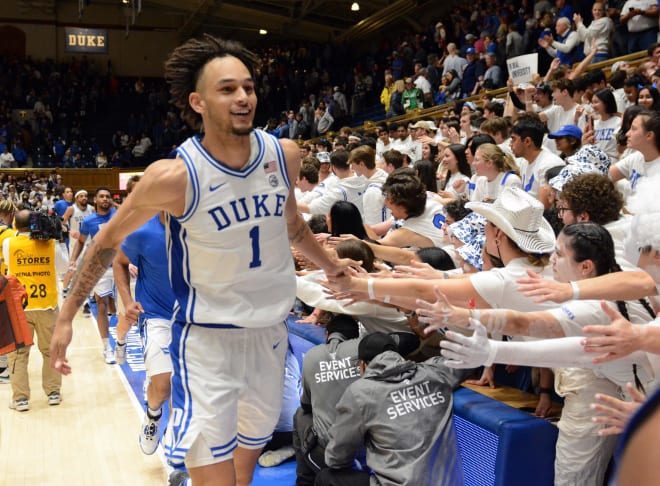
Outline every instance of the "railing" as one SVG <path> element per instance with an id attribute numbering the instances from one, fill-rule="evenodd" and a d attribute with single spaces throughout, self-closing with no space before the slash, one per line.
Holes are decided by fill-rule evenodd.
<path id="1" fill-rule="evenodd" d="M 486 96 L 491 96 L 497 98 L 505 98 L 507 93 L 507 88 L 502 88 L 494 90 L 483 91 L 476 95 L 464 98 L 441 105 L 411 111 L 406 114 L 379 120 L 372 120 L 366 121 L 361 125 L 353 127 L 357 130 L 364 129 L 364 130 L 371 129 L 380 121 L 394 122 L 399 123 L 406 123 L 423 119 L 434 118 L 442 116 L 455 107 L 457 101 L 466 102 L 471 101 L 480 104 Z M 604 69 L 606 76 L 609 75 L 612 65 L 619 61 L 626 61 L 633 66 L 641 63 L 648 55 L 646 51 L 640 51 L 638 52 L 596 63 L 590 65 L 585 69 L 588 71 L 595 69 Z M 308 140 L 307 143 L 313 143 L 321 137 Z M 334 132 L 329 132 L 323 137 L 333 136 Z"/>
<path id="2" fill-rule="evenodd" d="M 135 168 L 125 169 L 121 168 L 67 169 L 20 168 L 12 169 L 0 169 L 0 172 L 9 175 L 13 175 L 19 178 L 27 173 L 34 174 L 38 176 L 48 176 L 53 171 L 62 176 L 62 183 L 66 186 L 70 186 L 76 191 L 82 189 L 87 190 L 90 194 L 94 192 L 98 186 L 106 186 L 110 188 L 113 194 L 123 194 L 125 191 L 119 189 L 120 173 L 131 173 L 144 171 L 140 168 Z"/>

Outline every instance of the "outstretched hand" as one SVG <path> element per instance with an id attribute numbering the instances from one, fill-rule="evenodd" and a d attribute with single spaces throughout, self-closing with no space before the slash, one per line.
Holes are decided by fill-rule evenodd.
<path id="1" fill-rule="evenodd" d="M 633 401 L 627 402 L 605 394 L 596 393 L 595 398 L 601 403 L 591 403 L 590 408 L 599 414 L 591 418 L 593 422 L 605 425 L 605 427 L 598 431 L 599 436 L 605 436 L 619 434 L 623 431 L 630 418 L 646 400 L 646 396 L 637 390 L 631 383 L 627 383 L 626 388 Z"/>
<path id="2" fill-rule="evenodd" d="M 494 377 L 494 367 L 488 366 L 483 368 L 482 374 L 479 379 L 474 379 L 466 380 L 466 383 L 469 384 L 479 386 L 489 386 L 489 388 L 494 389 L 496 388 L 496 383 Z"/>
<path id="3" fill-rule="evenodd" d="M 451 305 L 446 297 L 436 285 L 434 292 L 436 298 L 435 302 L 430 302 L 420 299 L 415 300 L 417 307 L 416 312 L 420 323 L 427 324 L 424 333 L 427 334 L 435 330 L 442 329 L 449 325 L 453 325 L 463 327 L 470 327 L 468 321 L 468 310 Z"/>
<path id="4" fill-rule="evenodd" d="M 413 277 L 427 279 L 433 279 L 442 278 L 442 272 L 437 270 L 427 263 L 412 260 L 409 265 L 396 265 L 395 268 L 394 278 L 406 278 Z"/>
<path id="5" fill-rule="evenodd" d="M 455 368 L 475 368 L 479 366 L 491 366 L 494 360 L 496 349 L 491 343 L 488 338 L 486 328 L 477 320 L 471 318 L 470 323 L 474 330 L 473 335 L 469 337 L 461 334 L 450 331 L 446 332 L 446 339 L 440 342 L 441 352 L 442 356 L 446 358 L 445 363 L 449 366 Z"/>
<path id="6" fill-rule="evenodd" d="M 592 334 L 596 336 L 584 338 L 581 342 L 586 352 L 595 353 L 601 353 L 593 359 L 593 363 L 602 363 L 622 358 L 634 352 L 642 349 L 644 338 L 648 330 L 647 325 L 633 325 L 618 312 L 609 307 L 604 301 L 601 301 L 601 307 L 610 319 L 611 323 L 608 325 L 590 325 L 583 328 L 584 334 Z"/>
<path id="7" fill-rule="evenodd" d="M 349 270 L 360 268 L 362 264 L 362 261 L 358 261 L 348 258 L 341 258 L 333 261 L 334 265 L 333 268 L 327 269 L 323 269 L 328 277 L 340 277 L 346 274 Z"/>
<path id="8" fill-rule="evenodd" d="M 573 290 L 570 283 L 564 283 L 546 279 L 533 271 L 527 270 L 528 278 L 522 278 L 517 280 L 518 286 L 517 290 L 522 292 L 527 297 L 538 297 L 533 301 L 539 303 L 549 301 L 560 303 L 571 300 L 573 294 Z"/>

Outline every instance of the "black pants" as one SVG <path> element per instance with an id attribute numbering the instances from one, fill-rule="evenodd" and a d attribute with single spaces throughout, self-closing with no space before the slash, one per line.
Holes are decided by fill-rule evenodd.
<path id="1" fill-rule="evenodd" d="M 327 467 L 325 460 L 325 449 L 318 444 L 309 451 L 305 453 L 299 450 L 296 450 L 296 473 L 297 477 L 296 482 L 296 486 L 313 486 L 314 484 L 318 484 L 318 474 Z"/>
<path id="2" fill-rule="evenodd" d="M 325 468 L 317 476 L 314 486 L 369 486 L 370 482 L 370 474 L 364 471 L 360 471 L 351 469 L 335 469 Z"/>
<path id="3" fill-rule="evenodd" d="M 299 408 L 294 415 L 293 447 L 294 447 L 297 466 L 296 467 L 296 476 L 297 474 L 296 486 L 313 486 L 316 476 L 320 470 L 326 467 L 324 458 L 325 454 L 325 449 L 317 443 L 315 434 L 313 430 L 313 422 L 312 415 Z"/>

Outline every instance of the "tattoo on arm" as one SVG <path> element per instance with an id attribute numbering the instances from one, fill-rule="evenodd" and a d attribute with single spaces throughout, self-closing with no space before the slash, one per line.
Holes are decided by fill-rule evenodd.
<path id="1" fill-rule="evenodd" d="M 309 227 L 302 217 L 299 216 L 296 220 L 298 225 L 292 235 L 291 228 L 289 231 L 289 238 L 290 242 L 294 245 L 302 241 L 310 230 Z"/>
<path id="2" fill-rule="evenodd" d="M 116 252 L 115 248 L 99 248 L 92 242 L 86 252 L 82 264 L 74 276 L 69 297 L 74 303 L 77 308 L 83 304 L 96 284 L 103 275 L 114 259 Z"/>

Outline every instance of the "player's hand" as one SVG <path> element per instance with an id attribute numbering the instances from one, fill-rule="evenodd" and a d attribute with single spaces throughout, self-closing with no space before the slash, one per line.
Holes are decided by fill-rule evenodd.
<path id="1" fill-rule="evenodd" d="M 72 325 L 71 321 L 62 320 L 58 317 L 51 340 L 50 347 L 50 366 L 63 375 L 67 375 L 71 373 L 71 367 L 66 356 L 67 349 L 72 339 Z"/>
<path id="2" fill-rule="evenodd" d="M 126 307 L 125 312 L 125 316 L 129 324 L 135 325 L 139 319 L 140 315 L 145 312 L 140 302 L 133 302 Z"/>
<path id="3" fill-rule="evenodd" d="M 349 266 L 347 266 L 345 270 L 337 274 L 332 274 L 326 273 L 326 279 L 320 279 L 319 282 L 322 286 L 333 293 L 350 291 L 352 279 L 359 274 L 357 270 Z"/>
<path id="4" fill-rule="evenodd" d="M 346 258 L 340 258 L 333 261 L 334 267 L 327 269 L 323 269 L 328 277 L 340 277 L 347 274 L 356 269 L 360 268 L 362 264 L 362 261 L 357 261 L 352 259 Z"/>

